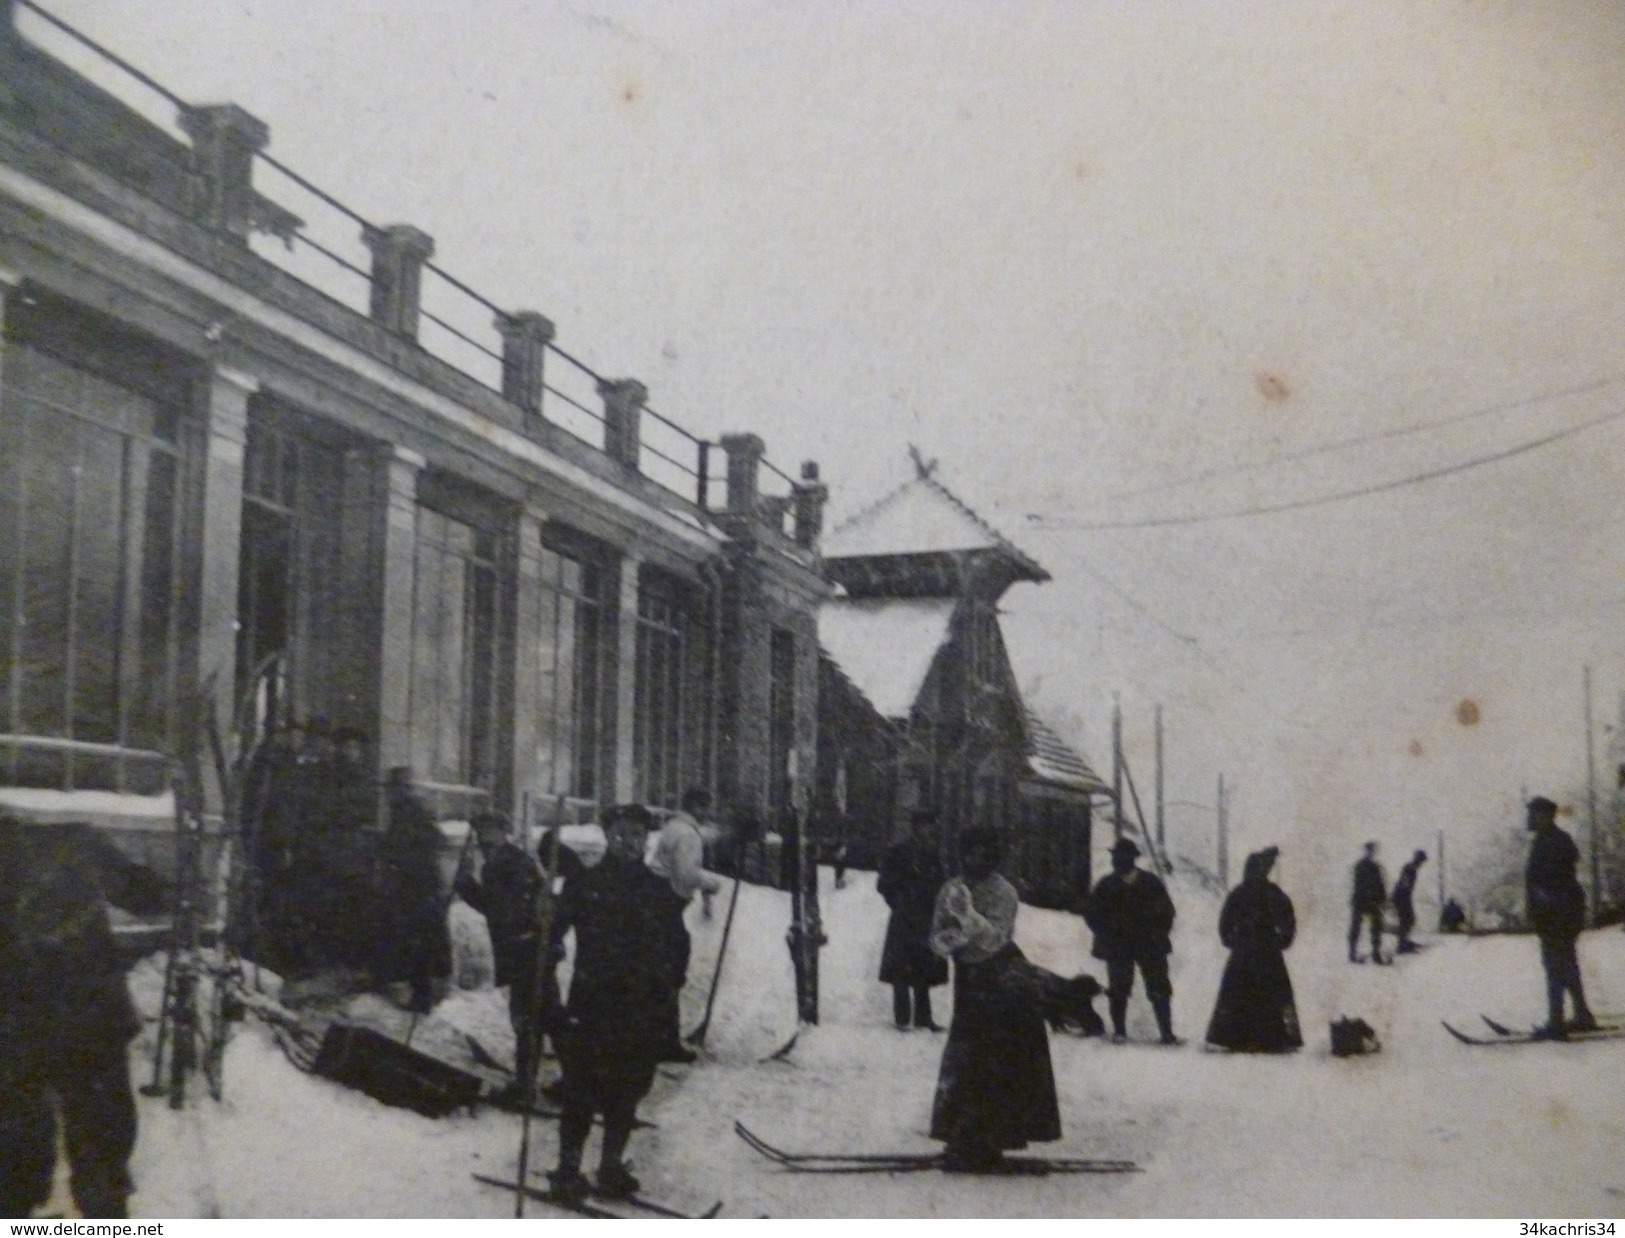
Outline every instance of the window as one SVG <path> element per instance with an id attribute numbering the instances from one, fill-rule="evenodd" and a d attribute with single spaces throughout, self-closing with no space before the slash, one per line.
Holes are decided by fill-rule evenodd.
<path id="1" fill-rule="evenodd" d="M 421 505 L 417 513 L 410 712 L 410 762 L 419 777 L 434 783 L 492 788 L 496 768 L 499 626 L 498 538 L 493 534 Z"/>
<path id="2" fill-rule="evenodd" d="M 537 727 L 537 784 L 547 795 L 597 801 L 601 791 L 600 764 L 604 661 L 602 654 L 604 615 L 603 596 L 605 573 L 596 562 L 585 556 L 576 557 L 545 546 L 542 551 L 542 596 L 538 661 L 540 669 Z"/>
<path id="3" fill-rule="evenodd" d="M 683 790 L 685 750 L 683 729 L 685 724 L 684 693 L 689 621 L 674 583 L 646 571 L 639 587 L 634 710 L 634 798 L 637 802 L 676 808 Z"/>
<path id="4" fill-rule="evenodd" d="M 168 777 L 160 754 L 172 753 L 176 742 L 182 572 L 178 571 L 184 469 L 177 414 L 184 388 L 176 381 L 168 398 L 131 389 L 24 342 L 6 345 L 0 405 L 0 777 L 11 783 L 62 789 L 159 791 Z M 66 355 L 77 356 L 89 345 L 70 328 L 55 331 Z M 159 363 L 146 355 L 128 370 L 151 378 Z"/>

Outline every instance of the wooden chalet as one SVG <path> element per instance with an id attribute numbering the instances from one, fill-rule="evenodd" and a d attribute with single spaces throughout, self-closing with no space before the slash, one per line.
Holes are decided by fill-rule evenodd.
<path id="1" fill-rule="evenodd" d="M 1067 908 L 1089 887 L 1092 803 L 1109 791 L 1091 768 L 1026 706 L 1014 676 L 999 621 L 998 601 L 1013 583 L 1049 581 L 1048 572 L 967 507 L 917 458 L 915 477 L 825 536 L 823 570 L 836 589 L 819 609 L 820 674 L 817 769 L 813 829 L 825 851 L 843 842 L 854 865 L 873 865 L 916 808 L 931 808 L 941 820 L 941 846 L 949 860 L 958 830 L 972 824 L 996 828 L 1007 836 L 1007 871 L 1029 902 Z"/>

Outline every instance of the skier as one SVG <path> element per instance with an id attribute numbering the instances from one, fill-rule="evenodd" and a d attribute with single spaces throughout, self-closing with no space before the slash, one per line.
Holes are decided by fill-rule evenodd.
<path id="1" fill-rule="evenodd" d="M 662 937 L 667 952 L 669 981 L 664 1006 L 665 1037 L 661 1060 L 681 1064 L 695 1062 L 697 1055 L 682 1044 L 680 1021 L 680 996 L 685 985 L 691 950 L 691 939 L 683 917 L 693 894 L 700 892 L 708 912 L 711 898 L 722 887 L 721 877 L 703 868 L 704 840 L 696 815 L 711 808 L 711 795 L 702 788 L 691 788 L 682 795 L 681 810 L 670 815 L 662 825 L 647 859 L 648 869 L 666 883 Z"/>
<path id="2" fill-rule="evenodd" d="M 1411 861 L 1403 865 L 1392 892 L 1392 902 L 1398 917 L 1398 938 L 1395 954 L 1414 953 L 1418 948 L 1411 939 L 1411 933 L 1415 926 L 1414 891 L 1419 871 L 1428 858 L 1424 850 L 1416 850 Z"/>
<path id="3" fill-rule="evenodd" d="M 1171 1046 L 1183 1043 L 1173 1032 L 1168 957 L 1171 952 L 1170 933 L 1177 913 L 1161 878 L 1135 866 L 1141 851 L 1131 839 L 1119 838 L 1110 850 L 1113 871 L 1097 883 L 1086 904 L 1084 917 L 1094 934 L 1092 954 L 1107 964 L 1109 1010 L 1113 1028 L 1112 1043 L 1126 1042 L 1126 1010 L 1138 966 L 1158 1024 L 1160 1043 Z"/>
<path id="4" fill-rule="evenodd" d="M 169 901 L 158 876 L 130 861 L 88 824 L 28 824 L 0 815 L 0 1216 L 25 1217 L 49 1196 L 58 1144 L 52 1098 L 62 1123 L 62 1140 L 71 1163 L 71 1188 L 78 1210 L 87 1218 L 125 1218 L 131 1185 L 127 1165 L 136 1141 L 137 1113 L 130 1084 L 127 1045 L 141 1027 L 127 992 L 124 967 L 108 921 L 108 903 L 137 914 L 161 914 Z"/>
<path id="5" fill-rule="evenodd" d="M 1247 857 L 1242 883 L 1230 892 L 1223 906 L 1219 923 L 1220 942 L 1231 952 L 1224 971 L 1214 1012 L 1205 1038 L 1208 1044 L 1236 1051 L 1278 1053 L 1296 1050 L 1303 1045 L 1290 978 L 1283 957 L 1295 937 L 1295 912 L 1291 900 L 1269 877 L 1280 850 L 1272 845 Z"/>
<path id="6" fill-rule="evenodd" d="M 408 1009 L 426 1014 L 433 1006 L 435 983 L 450 975 L 451 953 L 438 859 L 443 839 L 432 813 L 415 792 L 409 767 L 394 767 L 387 775 L 388 827 L 380 843 L 380 937 L 377 953 L 377 984 L 406 981 L 412 990 Z"/>
<path id="7" fill-rule="evenodd" d="M 959 837 L 962 875 L 945 882 L 936 901 L 930 937 L 932 951 L 955 960 L 954 1012 L 935 1093 L 930 1138 L 946 1142 L 942 1167 L 953 1172 L 999 1172 L 1005 1151 L 1060 1139 L 1061 1129 L 1046 1027 L 1032 985 L 1026 978 L 1027 961 L 1012 940 L 1019 902 L 1015 887 L 996 871 L 1003 851 L 997 833 L 987 829 L 966 829 Z"/>
<path id="8" fill-rule="evenodd" d="M 670 967 L 668 931 L 671 884 L 647 868 L 642 859 L 652 821 L 648 810 L 637 804 L 612 809 L 605 826 L 607 845 L 603 861 L 566 882 L 552 927 L 553 960 L 562 959 L 565 934 L 575 931 L 576 953 L 565 1017 L 557 1037 L 562 1070 L 559 1164 L 550 1177 L 551 1190 L 562 1199 L 578 1202 L 594 1189 L 579 1168 L 595 1112 L 603 1116 L 604 1131 L 596 1191 L 611 1198 L 634 1195 L 641 1186 L 623 1159 L 640 1101 L 648 1092 L 666 1044 Z"/>
<path id="9" fill-rule="evenodd" d="M 458 895 L 485 918 L 491 941 L 496 985 L 509 988 L 509 1016 L 516 1037 L 515 1076 L 506 1099 L 523 1101 L 536 1072 L 543 1033 L 555 1030 L 559 1000 L 557 982 L 539 952 L 539 914 L 544 868 L 511 838 L 511 823 L 504 813 L 489 811 L 476 814 L 470 822 L 482 860 L 478 877 L 471 872 L 460 873 L 454 885 Z"/>
<path id="10" fill-rule="evenodd" d="M 1378 842 L 1370 841 L 1365 844 L 1364 855 L 1354 866 L 1351 899 L 1351 920 L 1348 935 L 1348 959 L 1353 963 L 1364 962 L 1357 949 L 1361 929 L 1368 920 L 1373 962 L 1379 964 L 1388 962 L 1381 956 L 1382 914 L 1387 901 L 1387 889 L 1385 877 L 1377 860 Z"/>
<path id="11" fill-rule="evenodd" d="M 1527 920 L 1539 937 L 1548 998 L 1549 1020 L 1542 1032 L 1546 1038 L 1561 1040 L 1571 1031 L 1595 1030 L 1598 1025 L 1586 1001 L 1576 951 L 1576 941 L 1585 924 L 1586 904 L 1584 892 L 1577 878 L 1578 850 L 1571 837 L 1556 825 L 1557 804 L 1538 795 L 1527 803 L 1527 829 L 1534 834 L 1525 872 Z M 1572 995 L 1575 1019 L 1564 1024 L 1564 993 Z"/>
<path id="12" fill-rule="evenodd" d="M 900 1032 L 912 1027 L 940 1031 L 932 1015 L 930 988 L 948 983 L 948 961 L 932 952 L 930 940 L 933 913 L 944 876 L 938 854 L 936 835 L 937 819 L 933 813 L 920 809 L 911 816 L 909 835 L 891 846 L 883 857 L 875 888 L 891 909 L 881 958 L 879 981 L 892 987 L 895 1025 Z"/>

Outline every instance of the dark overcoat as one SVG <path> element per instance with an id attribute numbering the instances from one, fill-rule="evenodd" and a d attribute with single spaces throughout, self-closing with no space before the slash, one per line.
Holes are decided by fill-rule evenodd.
<path id="1" fill-rule="evenodd" d="M 909 839 L 892 845 L 883 857 L 877 880 L 877 892 L 885 899 L 891 911 L 883 947 L 879 976 L 881 983 L 914 987 L 932 987 L 947 983 L 949 976 L 947 961 L 930 951 L 929 939 L 936 898 L 944 878 L 936 851 Z"/>
<path id="2" fill-rule="evenodd" d="M 1165 956 L 1171 952 L 1171 931 L 1175 918 L 1175 909 L 1164 882 L 1155 874 L 1136 868 L 1132 879 L 1113 871 L 1098 882 L 1086 903 L 1084 917 L 1093 933 L 1092 956 L 1102 960 L 1134 960 L 1149 956 Z"/>
<path id="3" fill-rule="evenodd" d="M 1525 871 L 1527 917 L 1532 929 L 1544 939 L 1561 941 L 1575 939 L 1584 928 L 1586 909 L 1585 896 L 1576 874 L 1579 852 L 1572 838 L 1558 826 L 1552 825 L 1535 831 Z"/>
<path id="4" fill-rule="evenodd" d="M 1290 898 L 1278 887 L 1263 877 L 1248 879 L 1231 891 L 1221 911 L 1219 930 L 1222 943 L 1231 951 L 1205 1040 L 1214 1045 L 1245 1052 L 1285 1052 L 1303 1046 L 1291 982 L 1283 957 L 1295 938 L 1295 912 Z"/>
<path id="5" fill-rule="evenodd" d="M 380 943 L 375 981 L 386 982 L 448 976 L 452 970 L 446 899 L 442 891 L 439 864 L 442 835 L 431 812 L 416 795 L 396 793 L 391 797 L 388 828 L 379 847 Z"/>
<path id="6" fill-rule="evenodd" d="M 538 864 L 519 846 L 507 840 L 484 862 L 478 879 L 465 873 L 456 885 L 458 895 L 485 918 L 492 946 L 496 986 L 508 986 L 528 970 L 534 972 L 538 965 L 539 902 L 544 878 Z"/>

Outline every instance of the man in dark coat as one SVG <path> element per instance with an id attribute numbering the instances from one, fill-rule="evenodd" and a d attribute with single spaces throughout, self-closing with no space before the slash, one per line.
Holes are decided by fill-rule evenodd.
<path id="1" fill-rule="evenodd" d="M 391 768 L 387 779 L 388 827 L 380 843 L 380 935 L 376 983 L 408 982 L 411 988 L 410 1010 L 426 1014 L 433 1006 L 435 982 L 450 976 L 451 957 L 446 900 L 441 887 L 439 856 L 443 839 L 435 818 L 414 790 L 409 767 Z"/>
<path id="2" fill-rule="evenodd" d="M 1382 915 L 1387 902 L 1387 887 L 1384 873 L 1376 858 L 1379 843 L 1371 841 L 1365 844 L 1364 856 L 1354 865 L 1351 896 L 1351 919 L 1348 934 L 1348 958 L 1351 963 L 1365 962 L 1358 952 L 1358 942 L 1362 928 L 1369 924 L 1372 963 L 1381 964 L 1386 962 L 1381 953 Z"/>
<path id="3" fill-rule="evenodd" d="M 890 914 L 881 959 L 879 980 L 893 989 L 895 1025 L 901 1032 L 913 1027 L 939 1031 L 932 1014 L 930 988 L 948 983 L 948 962 L 933 952 L 929 941 L 934 908 L 944 875 L 938 853 L 935 814 L 921 809 L 911 816 L 910 835 L 889 847 L 880 865 L 876 889 L 889 906 Z"/>
<path id="4" fill-rule="evenodd" d="M 169 903 L 162 881 L 127 858 L 87 824 L 25 824 L 0 815 L 0 1216 L 25 1217 L 49 1195 L 58 1145 L 51 1101 L 54 1097 L 71 1166 L 71 1188 L 79 1211 L 87 1218 L 124 1218 L 131 1186 L 126 1165 L 136 1142 L 137 1115 L 129 1077 L 127 1045 L 140 1026 L 126 989 L 125 972 L 108 919 L 108 901 L 135 914 L 161 914 Z"/>
<path id="5" fill-rule="evenodd" d="M 553 925 L 554 954 L 561 959 L 564 935 L 575 932 L 575 959 L 564 1020 L 558 1038 L 562 1074 L 559 1165 L 550 1176 L 552 1191 L 564 1199 L 581 1200 L 594 1188 L 579 1170 L 583 1151 L 595 1112 L 603 1116 L 604 1132 L 596 1190 L 599 1194 L 622 1197 L 635 1193 L 640 1185 L 623 1160 L 639 1104 L 651 1086 L 665 1039 L 664 1009 L 669 981 L 669 958 L 663 920 L 671 894 L 668 882 L 645 867 L 643 854 L 652 820 L 648 810 L 636 804 L 613 809 L 606 824 L 607 849 L 600 864 L 566 880 Z"/>
<path id="6" fill-rule="evenodd" d="M 1576 874 L 1580 854 L 1571 837 L 1556 824 L 1557 804 L 1544 797 L 1536 797 L 1527 804 L 1527 827 L 1533 836 L 1525 872 L 1527 919 L 1539 938 L 1547 991 L 1549 1019 L 1543 1033 L 1554 1039 L 1564 1039 L 1570 1031 L 1594 1030 L 1598 1026 L 1585 998 L 1576 949 L 1576 941 L 1585 924 L 1586 898 Z M 1574 1020 L 1564 1023 L 1564 993 L 1573 996 Z"/>
<path id="7" fill-rule="evenodd" d="M 1160 1043 L 1170 1046 L 1182 1043 L 1173 1030 L 1171 1015 L 1172 990 L 1168 966 L 1175 909 L 1162 878 L 1135 866 L 1141 851 L 1131 839 L 1119 838 L 1111 849 L 1113 871 L 1094 886 L 1083 915 L 1094 935 L 1092 955 L 1106 963 L 1108 976 L 1108 1003 L 1113 1029 L 1112 1042 L 1123 1043 L 1126 1039 L 1126 1010 L 1133 986 L 1135 967 L 1139 968 L 1158 1026 Z"/>
<path id="8" fill-rule="evenodd" d="M 1062 1132 L 1037 971 L 1012 940 L 1020 903 L 1014 886 L 997 871 L 1003 848 L 997 834 L 991 829 L 967 829 L 960 834 L 961 875 L 944 883 L 936 901 L 931 928 L 931 949 L 954 960 L 954 1015 L 940 1067 L 929 1137 L 945 1142 L 943 1168 L 955 1172 L 990 1173 L 1001 1170 L 1004 1152 L 1059 1139 Z"/>
<path id="9" fill-rule="evenodd" d="M 1420 868 L 1428 859 L 1426 851 L 1416 850 L 1411 861 L 1403 865 L 1391 895 L 1398 921 L 1396 953 L 1416 953 L 1417 947 L 1410 937 L 1416 923 L 1414 903 L 1414 892 Z"/>
<path id="10" fill-rule="evenodd" d="M 509 988 L 509 1012 L 516 1039 L 514 1098 L 526 1098 L 538 1065 L 542 1034 L 554 1030 L 559 1003 L 557 983 L 540 952 L 541 905 L 544 877 L 543 867 L 510 837 L 511 823 L 504 813 L 489 811 L 476 814 L 470 822 L 482 859 L 480 873 L 460 872 L 454 886 L 458 895 L 485 918 L 492 946 L 496 986 Z M 543 991 L 538 991 L 538 979 L 542 979 Z"/>
<path id="11" fill-rule="evenodd" d="M 1235 1051 L 1277 1053 L 1301 1048 L 1302 1040 L 1291 982 L 1283 957 L 1295 938 L 1295 910 L 1288 895 L 1268 879 L 1279 850 L 1271 846 L 1246 858 L 1243 882 L 1230 892 L 1220 913 L 1219 932 L 1222 944 L 1230 951 L 1206 1039 L 1209 1044 Z"/>

